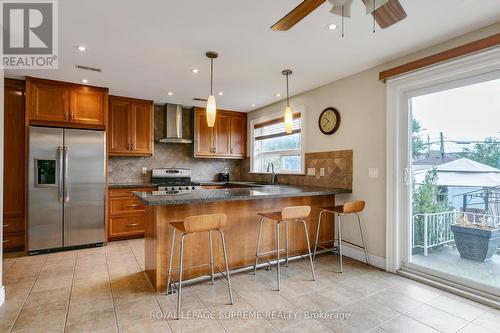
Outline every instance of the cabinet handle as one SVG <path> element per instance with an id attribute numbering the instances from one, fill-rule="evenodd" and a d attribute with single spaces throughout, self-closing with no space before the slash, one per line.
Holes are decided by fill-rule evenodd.
<path id="1" fill-rule="evenodd" d="M 69 120 L 69 111 L 66 111 L 65 114 L 64 118 L 66 119 L 64 120 Z"/>
<path id="2" fill-rule="evenodd" d="M 133 224 L 128 224 L 125 226 L 130 227 L 134 227 L 140 225 L 137 223 L 131 223 Z"/>
<path id="3" fill-rule="evenodd" d="M 143 205 L 137 204 L 133 204 L 125 206 L 128 208 L 140 207 Z"/>
<path id="4" fill-rule="evenodd" d="M 8 224 L 4 224 L 3 226 L 4 228 L 10 226 Z"/>
<path id="5" fill-rule="evenodd" d="M 233 150 L 231 146 L 230 151 L 230 153 L 233 154 Z"/>
<path id="6" fill-rule="evenodd" d="M 6 239 L 8 240 L 3 240 L 2 243 L 6 243 L 10 241 L 11 240 Z"/>
<path id="7" fill-rule="evenodd" d="M 70 120 L 72 121 L 74 118 L 74 111 L 71 111 L 70 114 Z"/>

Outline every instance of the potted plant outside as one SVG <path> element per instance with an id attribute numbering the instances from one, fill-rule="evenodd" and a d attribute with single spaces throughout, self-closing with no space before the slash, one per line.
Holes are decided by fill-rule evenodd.
<path id="1" fill-rule="evenodd" d="M 461 257 L 478 261 L 490 261 L 495 254 L 500 242 L 500 228 L 494 225 L 489 219 L 485 217 L 478 223 L 470 223 L 464 215 L 457 219 L 456 224 L 451 225 L 451 229 L 454 234 L 455 243 Z"/>

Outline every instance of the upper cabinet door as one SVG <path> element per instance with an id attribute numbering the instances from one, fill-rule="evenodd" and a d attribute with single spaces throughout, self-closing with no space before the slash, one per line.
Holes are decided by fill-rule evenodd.
<path id="1" fill-rule="evenodd" d="M 214 132 L 213 128 L 208 127 L 206 117 L 206 113 L 204 109 L 199 108 L 195 109 L 194 125 L 195 123 L 194 140 L 194 157 L 213 157 L 215 148 L 214 145 Z"/>
<path id="2" fill-rule="evenodd" d="M 105 125 L 105 120 L 107 101 L 107 94 L 106 90 L 83 86 L 82 87 L 71 88 L 71 97 L 70 120 L 71 122 L 89 125 Z"/>
<path id="3" fill-rule="evenodd" d="M 245 158 L 246 150 L 246 126 L 247 128 L 246 116 L 236 116 L 232 115 L 231 118 L 230 142 L 231 146 L 231 156 L 237 158 Z"/>
<path id="4" fill-rule="evenodd" d="M 219 157 L 231 156 L 230 131 L 231 127 L 230 126 L 230 122 L 231 118 L 229 114 L 218 112 L 215 123 L 214 130 L 214 148 L 215 146 L 214 153 Z"/>
<path id="5" fill-rule="evenodd" d="M 54 122 L 65 122 L 69 121 L 70 90 L 66 85 L 57 83 L 50 83 L 27 80 L 28 106 L 30 120 Z"/>
<path id="6" fill-rule="evenodd" d="M 134 154 L 148 155 L 152 155 L 152 131 L 153 107 L 152 103 L 146 103 L 132 102 L 131 105 L 132 115 L 131 124 L 132 150 Z"/>
<path id="7" fill-rule="evenodd" d="M 109 116 L 108 139 L 109 148 L 108 151 L 109 155 L 116 155 L 129 154 L 131 150 L 131 131 L 130 127 L 131 119 L 130 103 L 127 101 L 110 97 L 109 102 Z"/>

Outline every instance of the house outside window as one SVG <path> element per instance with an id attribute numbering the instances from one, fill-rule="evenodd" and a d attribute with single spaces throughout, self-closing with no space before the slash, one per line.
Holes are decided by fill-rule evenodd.
<path id="1" fill-rule="evenodd" d="M 284 117 L 279 117 L 268 120 L 257 120 L 252 122 L 251 129 L 252 133 L 251 170 L 254 173 L 267 173 L 268 167 L 272 162 L 276 173 L 285 174 L 300 174 L 304 172 L 303 142 L 304 135 L 302 125 L 303 121 L 302 113 L 294 113 L 292 133 L 288 135 L 285 130 Z"/>

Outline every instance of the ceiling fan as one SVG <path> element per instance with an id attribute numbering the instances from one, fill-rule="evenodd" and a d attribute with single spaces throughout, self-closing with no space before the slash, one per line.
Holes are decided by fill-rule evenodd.
<path id="1" fill-rule="evenodd" d="M 371 14 L 380 27 L 384 29 L 406 18 L 407 15 L 399 0 L 362 0 L 365 5 L 367 10 L 367 14 Z M 271 27 L 272 30 L 279 31 L 284 31 L 288 30 L 300 21 L 325 2 L 326 0 L 305 0 Z M 333 7 L 330 12 L 343 17 L 350 17 L 350 8 L 354 0 L 327 0 L 332 4 Z"/>

